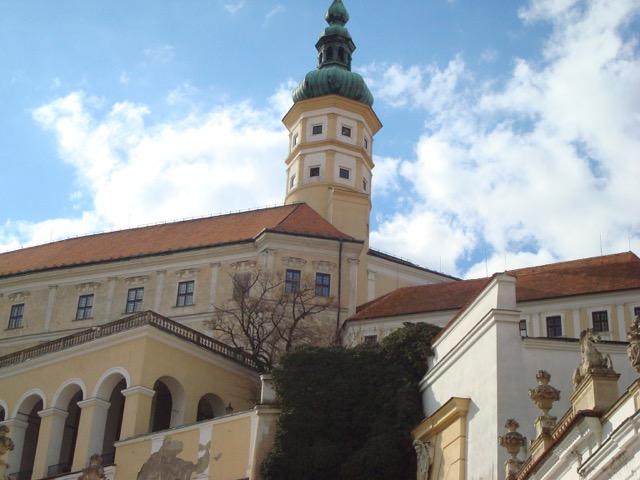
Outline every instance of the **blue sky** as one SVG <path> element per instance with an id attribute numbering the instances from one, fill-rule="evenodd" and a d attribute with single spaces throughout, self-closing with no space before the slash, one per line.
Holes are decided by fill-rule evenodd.
<path id="1" fill-rule="evenodd" d="M 393 3 L 374 0 L 346 0 L 352 18 L 348 26 L 358 46 L 353 66 L 365 76 L 376 98 L 375 110 L 385 125 L 375 142 L 374 200 L 372 245 L 447 272 L 470 276 L 519 266 L 600 254 L 640 248 L 640 105 L 638 41 L 640 3 L 636 0 L 529 0 L 525 1 L 411 0 Z M 75 1 L 0 1 L 0 157 L 4 181 L 0 196 L 0 251 L 85 233 L 276 203 L 283 198 L 286 135 L 279 121 L 289 105 L 289 91 L 315 64 L 315 45 L 329 0 Z"/>

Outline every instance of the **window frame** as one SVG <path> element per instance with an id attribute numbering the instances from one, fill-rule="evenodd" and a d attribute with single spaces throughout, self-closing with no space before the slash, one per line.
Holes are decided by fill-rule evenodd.
<path id="1" fill-rule="evenodd" d="M 311 129 L 311 133 L 314 137 L 315 136 L 323 135 L 324 131 L 324 127 L 322 123 L 318 124 L 313 124 Z"/>
<path id="2" fill-rule="evenodd" d="M 373 346 L 378 344 L 378 335 L 376 334 L 371 334 L 367 335 L 363 335 L 363 345 L 368 346 Z"/>
<path id="3" fill-rule="evenodd" d="M 638 305 L 632 307 L 632 323 L 638 315 L 639 317 L 640 315 L 640 305 Z"/>
<path id="4" fill-rule="evenodd" d="M 364 192 L 368 192 L 368 180 L 364 177 L 362 178 L 363 190 Z"/>
<path id="5" fill-rule="evenodd" d="M 25 303 L 21 303 L 19 304 L 15 304 L 11 306 L 8 324 L 7 330 L 11 330 L 18 329 L 23 327 L 24 311 Z"/>
<path id="6" fill-rule="evenodd" d="M 237 301 L 241 299 L 244 294 L 245 296 L 245 290 L 249 290 L 252 278 L 251 276 L 251 272 L 236 272 L 233 276 L 233 291 L 232 296 L 233 300 Z"/>
<path id="7" fill-rule="evenodd" d="M 142 311 L 143 302 L 144 298 L 144 287 L 133 287 L 128 289 L 127 294 L 125 305 L 125 313 L 128 314 L 138 313 L 138 312 Z M 131 295 L 132 291 L 134 293 L 134 297 L 132 300 Z M 139 298 L 137 297 L 140 292 Z"/>
<path id="8" fill-rule="evenodd" d="M 295 183 L 296 175 L 294 174 L 290 176 L 289 187 L 290 190 L 294 188 L 295 187 Z"/>
<path id="9" fill-rule="evenodd" d="M 364 139 L 363 144 L 364 142 L 364 149 L 367 150 L 369 149 L 369 141 L 367 137 L 365 135 Z"/>
<path id="10" fill-rule="evenodd" d="M 314 166 L 309 167 L 309 178 L 318 178 L 322 175 L 320 174 L 321 170 L 321 167 L 318 165 Z M 317 172 L 317 174 L 313 174 Z"/>
<path id="11" fill-rule="evenodd" d="M 528 329 L 527 320 L 522 318 L 519 322 L 519 329 L 520 337 L 523 338 L 528 338 Z"/>
<path id="12" fill-rule="evenodd" d="M 349 168 L 343 167 L 339 167 L 339 172 L 338 170 L 339 176 L 339 178 L 342 180 L 351 180 L 351 171 Z M 346 178 L 344 175 L 343 177 L 343 172 L 346 172 Z"/>
<path id="13" fill-rule="evenodd" d="M 609 313 L 608 309 L 596 309 L 591 311 L 591 323 L 592 329 L 594 333 L 610 333 L 611 326 L 609 322 Z M 596 321 L 597 321 L 601 329 L 603 322 L 607 322 L 606 323 L 607 330 L 596 329 Z M 596 314 L 604 314 L 604 320 L 600 319 L 596 320 Z"/>
<path id="14" fill-rule="evenodd" d="M 563 336 L 563 327 L 562 322 L 563 318 L 562 315 L 555 314 L 553 315 L 546 315 L 545 320 L 546 334 L 547 338 L 557 338 Z M 557 324 L 551 324 L 550 321 L 553 322 L 557 321 Z"/>
<path id="15" fill-rule="evenodd" d="M 287 269 L 285 273 L 284 294 L 291 294 L 300 292 L 301 274 L 301 270 L 293 269 Z"/>
<path id="16" fill-rule="evenodd" d="M 178 283 L 177 289 L 176 304 L 175 306 L 180 308 L 192 306 L 195 304 L 195 280 L 186 280 Z M 184 286 L 184 291 L 180 291 L 182 286 Z M 189 287 L 192 289 L 189 292 Z"/>
<path id="17" fill-rule="evenodd" d="M 344 125 L 341 125 L 341 134 L 343 137 L 352 138 L 353 133 L 353 129 L 351 126 L 342 124 Z"/>
<path id="18" fill-rule="evenodd" d="M 84 294 L 79 296 L 78 299 L 75 321 L 81 321 L 88 320 L 93 318 L 93 311 L 95 295 L 93 293 L 89 294 Z"/>
<path id="19" fill-rule="evenodd" d="M 316 272 L 315 279 L 315 295 L 319 297 L 330 297 L 331 291 L 331 274 L 323 272 Z"/>
<path id="20" fill-rule="evenodd" d="M 299 134 L 297 133 L 295 133 L 292 138 L 292 147 L 296 147 L 298 143 L 299 139 Z"/>

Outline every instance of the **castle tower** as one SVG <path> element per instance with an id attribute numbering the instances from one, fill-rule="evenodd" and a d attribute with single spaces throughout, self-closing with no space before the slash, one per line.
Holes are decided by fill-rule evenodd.
<path id="1" fill-rule="evenodd" d="M 293 94 L 294 105 L 282 120 L 290 133 L 289 153 L 286 159 L 287 178 L 285 203 L 305 202 L 340 230 L 368 244 L 373 162 L 372 158 L 373 138 L 382 126 L 372 107 L 373 97 L 361 76 L 351 71 L 352 55 L 356 47 L 346 26 L 350 16 L 341 0 L 334 0 L 325 17 L 328 25 L 316 44 L 318 55 L 318 68 L 308 73 Z"/>

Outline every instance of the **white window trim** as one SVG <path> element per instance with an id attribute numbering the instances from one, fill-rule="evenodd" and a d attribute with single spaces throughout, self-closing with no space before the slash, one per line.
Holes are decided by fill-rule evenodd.
<path id="1" fill-rule="evenodd" d="M 599 307 L 593 307 L 588 309 L 588 327 L 593 331 L 594 326 L 593 323 L 593 312 L 600 311 L 607 311 L 608 328 L 609 328 L 607 332 L 593 332 L 600 335 L 604 334 L 609 336 L 611 338 L 605 338 L 605 340 L 610 340 L 613 336 L 613 323 L 611 308 L 608 306 L 601 306 Z"/>
<path id="2" fill-rule="evenodd" d="M 544 319 L 543 325 L 544 327 L 544 337 L 549 338 L 566 338 L 566 328 L 565 317 L 564 313 L 560 312 L 544 312 L 543 320 Z M 561 335 L 558 337 L 548 337 L 547 326 L 547 317 L 554 317 L 558 315 L 561 319 Z"/>
<path id="3" fill-rule="evenodd" d="M 338 179 L 344 182 L 347 182 L 352 183 L 352 169 L 344 166 L 339 165 L 338 168 Z M 340 175 L 341 170 L 347 170 L 349 174 L 349 178 L 345 178 Z"/>

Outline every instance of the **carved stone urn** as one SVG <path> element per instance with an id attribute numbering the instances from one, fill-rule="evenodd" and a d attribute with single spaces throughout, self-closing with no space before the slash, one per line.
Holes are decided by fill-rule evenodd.
<path id="1" fill-rule="evenodd" d="M 635 319 L 630 328 L 627 334 L 627 337 L 629 344 L 627 348 L 628 357 L 630 361 L 632 366 L 640 373 L 640 314 Z"/>
<path id="2" fill-rule="evenodd" d="M 511 480 L 515 479 L 519 470 L 521 469 L 523 462 L 518 459 L 519 452 L 526 442 L 526 438 L 516 430 L 521 426 L 515 419 L 508 419 L 505 425 L 507 432 L 504 436 L 498 437 L 500 447 L 505 448 L 511 457 L 505 463 L 506 480 Z"/>
<path id="3" fill-rule="evenodd" d="M 538 383 L 538 386 L 528 391 L 531 399 L 535 404 L 543 413 L 544 416 L 547 416 L 555 401 L 560 400 L 560 391 L 549 384 L 551 377 L 549 373 L 540 369 L 536 375 L 536 379 Z"/>

